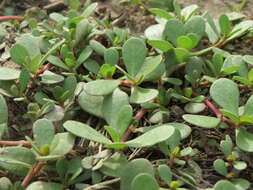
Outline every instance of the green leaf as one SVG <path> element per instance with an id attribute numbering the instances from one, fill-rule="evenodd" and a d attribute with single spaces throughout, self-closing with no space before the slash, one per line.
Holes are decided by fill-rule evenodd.
<path id="1" fill-rule="evenodd" d="M 48 84 L 54 84 L 62 82 L 64 79 L 64 77 L 58 74 L 56 74 L 52 72 L 47 70 L 48 71 L 46 71 L 41 75 L 42 81 L 41 79 L 41 83 Z"/>
<path id="2" fill-rule="evenodd" d="M 184 62 L 185 60 L 190 54 L 188 50 L 183 48 L 175 48 L 174 50 L 176 57 L 177 61 L 180 63 Z"/>
<path id="3" fill-rule="evenodd" d="M 103 107 L 102 109 L 104 117 L 108 124 L 122 135 L 123 134 L 130 123 L 132 118 L 132 109 L 130 105 L 129 104 L 129 99 L 127 94 L 119 89 L 116 89 L 111 95 L 107 96 L 104 98 Z"/>
<path id="4" fill-rule="evenodd" d="M 217 127 L 220 122 L 220 120 L 216 118 L 207 116 L 197 115 L 185 114 L 184 116 L 183 114 L 183 119 L 188 122 L 194 125 L 205 128 L 213 128 Z"/>
<path id="5" fill-rule="evenodd" d="M 90 72 L 95 73 L 93 74 L 98 74 L 98 71 L 99 73 L 100 67 L 98 63 L 96 63 L 98 62 L 92 59 L 87 59 L 83 64 L 84 67 Z"/>
<path id="6" fill-rule="evenodd" d="M 0 158 L 0 168 L 9 172 L 15 175 L 20 176 L 25 176 L 27 173 L 30 167 L 36 162 L 35 157 L 31 150 L 23 147 L 17 147 L 6 147 L 0 148 L 0 153 L 1 151 Z"/>
<path id="7" fill-rule="evenodd" d="M 177 46 L 180 48 L 184 48 L 190 50 L 194 47 L 193 41 L 187 36 L 181 36 L 177 38 Z"/>
<path id="8" fill-rule="evenodd" d="M 163 34 L 163 35 L 165 39 L 170 41 L 171 42 L 175 45 L 177 45 L 176 40 L 179 37 L 185 35 L 186 31 L 185 30 L 184 24 L 177 19 L 171 19 L 167 21 Z"/>
<path id="9" fill-rule="evenodd" d="M 185 29 L 186 33 L 194 33 L 198 35 L 200 39 L 205 35 L 205 30 L 206 26 L 205 21 L 203 18 L 204 17 L 198 16 L 194 16 L 192 17 L 187 21 L 185 25 Z"/>
<path id="10" fill-rule="evenodd" d="M 186 138 L 190 135 L 192 130 L 191 127 L 183 123 L 173 122 L 172 123 L 168 123 L 168 125 L 172 126 L 176 129 L 178 129 L 180 133 L 181 139 L 185 139 Z"/>
<path id="11" fill-rule="evenodd" d="M 112 143 L 111 141 L 100 133 L 98 132 L 94 129 L 87 125 L 76 121 L 73 121 L 69 120 L 63 124 L 64 128 L 73 134 L 80 137 L 93 141 L 104 144 L 108 144 Z"/>
<path id="12" fill-rule="evenodd" d="M 193 5 L 188 6 L 182 9 L 181 14 L 184 18 L 185 21 L 189 20 L 192 16 L 200 10 L 200 7 L 199 9 L 198 5 L 193 4 Z"/>
<path id="13" fill-rule="evenodd" d="M 162 9 L 156 8 L 150 8 L 149 11 L 157 16 L 158 16 L 165 19 L 169 20 L 170 19 L 174 17 L 168 12 Z"/>
<path id="14" fill-rule="evenodd" d="M 5 177 L 1 177 L 0 180 L 0 189 L 3 190 L 11 190 L 12 186 L 12 182 L 7 178 Z"/>
<path id="15" fill-rule="evenodd" d="M 7 136 L 8 136 L 8 131 L 7 127 L 8 119 L 8 107 L 6 102 L 3 96 L 0 93 L 0 139 L 2 139 L 2 137 Z"/>
<path id="16" fill-rule="evenodd" d="M 11 59 L 17 64 L 21 65 L 25 65 L 26 64 L 26 60 L 28 56 L 29 58 L 29 53 L 27 51 L 25 47 L 19 44 L 15 44 L 10 50 Z"/>
<path id="17" fill-rule="evenodd" d="M 89 17 L 94 11 L 97 7 L 98 5 L 98 3 L 93 3 L 91 4 L 85 9 L 81 15 L 83 17 Z"/>
<path id="18" fill-rule="evenodd" d="M 56 183 L 49 183 L 37 181 L 38 182 L 35 182 L 29 185 L 26 189 L 27 190 L 63 190 L 64 186 L 63 188 L 63 185 Z"/>
<path id="19" fill-rule="evenodd" d="M 120 177 L 122 171 L 127 164 L 128 162 L 126 157 L 123 153 L 117 152 L 110 157 L 104 161 L 102 167 L 101 166 L 100 171 L 104 174 L 108 176 L 115 177 Z"/>
<path id="20" fill-rule="evenodd" d="M 133 160 L 129 163 L 126 166 L 121 173 L 121 177 L 120 190 L 130 190 L 131 188 L 131 184 L 135 177 L 139 174 L 143 173 L 151 175 L 153 178 L 154 176 L 154 170 L 152 165 L 148 160 L 144 159 L 137 159 Z"/>
<path id="21" fill-rule="evenodd" d="M 0 124 L 4 124 L 5 122 L 5 125 L 8 121 L 8 107 L 6 102 L 3 96 L 0 94 Z"/>
<path id="22" fill-rule="evenodd" d="M 111 77 L 115 74 L 116 70 L 116 67 L 114 66 L 112 66 L 108 64 L 104 64 L 100 67 L 99 71 L 99 75 L 100 74 L 105 78 L 113 78 Z"/>
<path id="23" fill-rule="evenodd" d="M 230 136 L 226 135 L 226 139 L 222 141 L 221 141 L 220 145 L 221 149 L 225 156 L 228 156 L 232 154 L 233 144 L 232 140 L 231 140 Z"/>
<path id="24" fill-rule="evenodd" d="M 221 34 L 225 36 L 225 37 L 228 36 L 229 32 L 230 34 L 231 28 L 231 24 L 229 19 L 227 15 L 225 14 L 221 14 L 223 15 L 220 15 L 219 19 L 219 23 L 221 31 Z"/>
<path id="25" fill-rule="evenodd" d="M 25 69 L 23 69 L 20 74 L 19 79 L 20 84 L 19 85 L 20 92 L 23 93 L 26 89 L 28 85 L 30 80 L 30 76 L 29 72 Z"/>
<path id="26" fill-rule="evenodd" d="M 109 126 L 104 126 L 104 128 L 106 131 L 110 136 L 112 140 L 112 141 L 118 143 L 116 142 L 120 142 L 120 136 L 117 130 Z"/>
<path id="27" fill-rule="evenodd" d="M 155 190 L 159 190 L 159 186 L 156 181 L 154 177 L 149 174 L 142 173 L 138 175 L 133 179 L 133 180 L 131 184 L 131 190 L 138 190 L 142 189 Z"/>
<path id="28" fill-rule="evenodd" d="M 243 170 L 247 168 L 247 163 L 243 161 L 235 161 L 233 164 L 234 168 L 240 171 L 241 170 Z"/>
<path id="29" fill-rule="evenodd" d="M 154 89 L 147 89 L 136 86 L 132 88 L 131 96 L 130 97 L 130 101 L 131 103 L 140 104 L 150 101 L 155 98 L 157 97 L 158 93 L 158 91 Z"/>
<path id="30" fill-rule="evenodd" d="M 132 120 L 133 114 L 133 110 L 131 106 L 132 105 L 126 105 L 121 108 L 119 113 L 118 114 L 117 120 L 116 122 L 119 134 L 121 135 L 119 136 L 123 136 L 123 135 L 129 126 Z"/>
<path id="31" fill-rule="evenodd" d="M 104 97 L 102 96 L 93 96 L 86 93 L 85 90 L 79 95 L 78 100 L 78 102 L 82 109 L 87 112 L 98 117 L 103 118 L 102 106 L 103 104 Z M 85 86 L 84 90 L 86 88 Z"/>
<path id="32" fill-rule="evenodd" d="M 145 36 L 148 40 L 163 40 L 163 36 L 164 26 L 165 28 L 164 24 L 155 24 L 157 25 L 152 25 L 147 28 L 144 32 Z"/>
<path id="33" fill-rule="evenodd" d="M 46 119 L 40 119 L 36 121 L 33 126 L 33 135 L 36 143 L 40 148 L 43 145 L 50 145 L 54 137 L 54 135 L 55 131 L 54 126 L 52 122 Z"/>
<path id="34" fill-rule="evenodd" d="M 232 183 L 226 180 L 221 180 L 217 182 L 214 187 L 214 190 L 227 190 L 225 189 L 234 190 L 238 190 Z"/>
<path id="35" fill-rule="evenodd" d="M 5 67 L 0 67 L 0 80 L 13 80 L 18 79 L 20 75 L 20 71 L 18 70 Z"/>
<path id="36" fill-rule="evenodd" d="M 114 66 L 118 64 L 120 57 L 119 58 L 119 53 L 116 48 L 112 47 L 107 49 L 104 51 L 104 56 L 105 64 L 107 64 L 111 66 Z"/>
<path id="37" fill-rule="evenodd" d="M 64 133 L 59 133 L 55 135 L 53 140 L 52 140 L 50 148 L 50 152 L 49 156 L 63 156 L 71 151 L 73 147 L 75 142 L 75 137 L 71 134 L 66 132 Z"/>
<path id="38" fill-rule="evenodd" d="M 219 159 L 217 159 L 215 160 L 213 165 L 216 171 L 220 174 L 224 176 L 227 176 L 228 172 L 226 165 L 227 164 L 223 161 L 225 160 Z"/>
<path id="39" fill-rule="evenodd" d="M 145 44 L 143 40 L 138 38 L 134 38 L 134 37 L 126 41 L 124 45 L 123 44 L 122 52 L 124 63 L 128 72 L 131 76 L 135 76 L 140 70 L 143 64 L 147 54 L 147 49 Z"/>
<path id="40" fill-rule="evenodd" d="M 233 179 L 232 182 L 235 186 L 237 189 L 238 190 L 245 190 L 249 189 L 251 185 L 247 180 L 238 178 L 239 179 Z"/>
<path id="41" fill-rule="evenodd" d="M 119 86 L 120 82 L 115 80 L 97 80 L 95 81 L 89 82 L 86 84 L 86 88 L 84 89 L 86 93 L 95 96 L 103 96 L 111 94 L 115 89 Z"/>
<path id="42" fill-rule="evenodd" d="M 162 125 L 160 126 L 155 128 L 143 134 L 132 140 L 126 142 L 126 144 L 130 147 L 136 147 L 136 148 L 152 146 L 160 142 L 162 142 L 168 139 L 174 134 L 175 128 L 167 125 Z"/>
<path id="43" fill-rule="evenodd" d="M 149 75 L 153 72 L 158 68 L 162 61 L 162 57 L 160 54 L 159 56 L 151 57 L 146 58 L 146 59 L 139 72 L 140 73 L 138 73 L 136 78 L 139 78 L 144 77 L 144 78 Z"/>
<path id="44" fill-rule="evenodd" d="M 160 177 L 165 183 L 170 184 L 172 180 L 172 174 L 171 170 L 168 166 L 164 164 L 165 165 L 159 165 L 158 170 L 159 175 Z"/>
<path id="45" fill-rule="evenodd" d="M 90 56 L 91 55 L 93 51 L 91 47 L 87 46 L 89 47 L 84 48 L 84 49 L 80 54 L 77 60 L 77 66 L 76 64 L 75 68 L 78 68 L 78 66 L 85 62 Z"/>
<path id="46" fill-rule="evenodd" d="M 235 26 L 232 30 L 229 35 L 229 38 L 226 40 L 228 41 L 232 40 L 241 36 L 248 32 L 249 30 L 253 28 L 253 21 L 251 20 L 247 20 L 242 22 L 241 22 Z"/>
<path id="47" fill-rule="evenodd" d="M 90 40 L 89 44 L 92 49 L 98 54 L 102 56 L 104 56 L 104 53 L 106 49 L 101 43 L 95 40 Z"/>
<path id="48" fill-rule="evenodd" d="M 40 54 L 39 42 L 40 38 L 32 36 L 31 34 L 23 34 L 21 37 L 17 38 L 17 40 L 16 44 L 22 45 L 26 50 L 31 58 L 32 59 Z"/>
<path id="49" fill-rule="evenodd" d="M 77 24 L 75 33 L 74 37 L 75 41 L 75 45 L 79 44 L 79 43 L 87 37 L 90 32 L 91 29 L 90 26 L 89 22 L 85 19 L 83 20 Z"/>
<path id="50" fill-rule="evenodd" d="M 234 82 L 230 80 L 225 78 L 221 78 L 221 79 L 216 80 L 212 85 L 210 89 L 210 94 L 212 98 L 218 105 L 235 115 L 238 116 L 239 100 L 239 91 L 237 86 Z"/>
<path id="51" fill-rule="evenodd" d="M 204 103 L 195 103 L 189 102 L 191 103 L 186 104 L 184 108 L 184 110 L 188 113 L 194 114 L 199 113 L 205 110 L 206 107 Z"/>
<path id="52" fill-rule="evenodd" d="M 166 52 L 173 48 L 172 44 L 167 41 L 163 40 L 148 40 L 148 44 L 151 46 L 160 50 L 163 52 Z"/>
<path id="53" fill-rule="evenodd" d="M 247 63 L 251 65 L 253 65 L 253 56 L 251 55 L 245 55 L 244 57 L 243 55 L 243 60 Z"/>
<path id="54" fill-rule="evenodd" d="M 241 129 L 236 129 L 236 143 L 239 148 L 247 152 L 253 152 L 253 134 L 248 132 L 244 129 L 240 128 Z"/>
<path id="55" fill-rule="evenodd" d="M 244 107 L 244 110 L 243 115 L 251 116 L 252 118 L 253 114 L 253 95 L 251 96 L 250 97 L 247 101 Z"/>

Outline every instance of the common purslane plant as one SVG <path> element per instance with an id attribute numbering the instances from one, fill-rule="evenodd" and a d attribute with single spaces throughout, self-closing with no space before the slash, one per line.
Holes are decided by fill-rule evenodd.
<path id="1" fill-rule="evenodd" d="M 184 8 L 176 1 L 127 1 L 144 7 L 155 16 L 156 24 L 149 26 L 141 36 L 133 35 L 128 28 L 120 28 L 105 20 L 98 20 L 92 16 L 97 7 L 97 3 L 85 4 L 84 11 L 80 11 L 79 1 L 71 2 L 72 9 L 64 14 L 52 13 L 43 21 L 32 18 L 27 15 L 21 23 L 8 22 L 3 27 L 20 28 L 16 38 L 9 51 L 9 58 L 19 67 L 15 69 L 0 65 L 0 172 L 0 190 L 26 189 L 30 190 L 97 189 L 144 190 L 183 190 L 192 189 L 221 190 L 225 189 L 236 190 L 251 189 L 250 175 L 252 166 L 250 155 L 253 150 L 253 134 L 250 128 L 253 123 L 253 99 L 252 95 L 253 77 L 252 70 L 253 56 L 231 54 L 227 47 L 239 39 L 244 47 L 244 39 L 248 39 L 253 30 L 253 20 L 242 20 L 243 16 L 236 12 L 221 14 L 216 20 L 207 13 L 199 15 L 200 8 L 195 4 Z M 30 126 L 30 133 L 26 133 L 21 140 L 13 141 L 13 136 L 10 132 L 11 117 L 17 117 L 21 122 L 17 127 L 22 127 L 22 122 Z M 23 105 L 22 109 L 17 116 L 10 115 L 12 105 Z M 213 152 L 205 151 L 213 148 L 209 138 L 213 132 L 215 137 L 214 149 L 219 153 L 214 157 Z M 203 154 L 212 159 L 207 166 L 200 161 Z M 206 176 L 216 176 L 210 182 Z M 205 167 L 209 168 L 210 174 L 206 175 Z"/>

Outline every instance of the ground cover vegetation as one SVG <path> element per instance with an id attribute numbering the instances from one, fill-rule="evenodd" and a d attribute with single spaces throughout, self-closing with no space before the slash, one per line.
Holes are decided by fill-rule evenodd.
<path id="1" fill-rule="evenodd" d="M 89 1 L 83 4 L 77 0 L 68 2 L 70 10 L 60 13 L 54 12 L 47 14 L 42 10 L 32 9 L 25 16 L 11 17 L 1 17 L 0 39 L 3 62 L 0 67 L 0 190 L 60 190 L 65 189 L 88 190 L 99 189 L 132 190 L 185 190 L 189 189 L 204 190 L 242 190 L 251 189 L 253 163 L 252 159 L 253 145 L 253 98 L 252 94 L 253 80 L 253 55 L 237 53 L 236 44 L 240 43 L 242 47 L 252 45 L 253 33 L 253 21 L 245 18 L 239 11 L 246 5 L 246 1 L 234 12 L 221 14 L 215 19 L 206 12 L 202 13 L 197 5 L 182 7 L 176 0 L 166 1 L 150 0 L 146 1 L 136 0 L 122 2 L 126 7 L 135 4 L 143 9 L 154 18 L 153 24 L 149 25 L 142 34 L 131 33 L 127 27 L 117 27 L 118 20 L 111 21 L 110 18 L 101 19 L 95 16 L 98 3 Z M 13 65 L 5 64 L 7 59 Z"/>

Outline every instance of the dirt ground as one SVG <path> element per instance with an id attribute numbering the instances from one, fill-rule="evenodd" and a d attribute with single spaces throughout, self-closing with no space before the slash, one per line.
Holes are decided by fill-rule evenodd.
<path id="1" fill-rule="evenodd" d="M 229 2 L 233 4 L 238 5 L 240 4 L 241 0 L 178 0 L 185 6 L 193 4 L 196 4 L 202 8 L 202 12 L 208 11 L 212 16 L 216 17 L 222 13 L 229 12 L 231 12 L 229 8 L 225 5 L 225 2 Z M 248 19 L 253 19 L 253 0 L 248 0 L 247 6 L 243 9 L 242 8 L 242 13 L 246 15 Z"/>

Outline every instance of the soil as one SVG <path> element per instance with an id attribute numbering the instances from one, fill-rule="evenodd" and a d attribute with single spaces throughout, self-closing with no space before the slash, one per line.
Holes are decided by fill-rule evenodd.
<path id="1" fill-rule="evenodd" d="M 193 4 L 197 4 L 202 10 L 200 11 L 204 12 L 208 12 L 213 16 L 216 18 L 222 13 L 231 12 L 229 8 L 225 5 L 225 2 L 228 2 L 233 4 L 239 6 L 241 0 L 178 0 L 184 5 L 182 6 L 187 6 Z M 249 0 L 246 7 L 242 9 L 242 13 L 246 15 L 248 19 L 252 19 L 253 17 L 252 13 L 253 7 L 253 2 L 250 0 Z"/>

